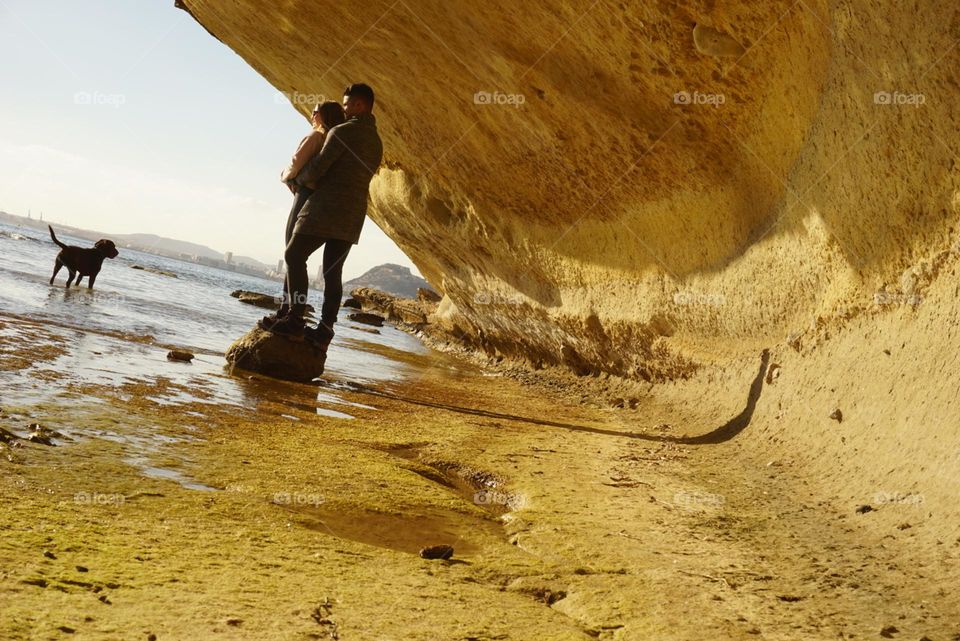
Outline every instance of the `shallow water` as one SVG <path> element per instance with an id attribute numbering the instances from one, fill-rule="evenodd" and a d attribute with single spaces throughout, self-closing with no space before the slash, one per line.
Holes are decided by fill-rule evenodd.
<path id="1" fill-rule="evenodd" d="M 375 335 L 345 320 L 344 309 L 330 352 L 323 390 L 226 370 L 223 353 L 232 341 L 247 332 L 266 311 L 240 302 L 229 294 L 237 288 L 276 295 L 280 283 L 126 249 L 114 260 L 107 260 L 93 290 L 83 287 L 66 289 L 63 270 L 52 287 L 48 282 L 57 248 L 41 231 L 0 224 L 0 399 L 0 406 L 14 421 L 12 431 L 25 436 L 29 422 L 38 421 L 71 439 L 102 439 L 123 444 L 123 459 L 149 477 L 165 478 L 192 489 L 214 489 L 190 479 L 186 473 L 153 462 L 164 437 L 142 421 L 106 429 L 98 413 L 106 397 L 137 401 L 153 407 L 180 410 L 185 433 L 216 422 L 219 413 L 250 414 L 299 422 L 313 416 L 349 421 L 357 410 L 376 410 L 371 406 L 345 400 L 341 393 L 363 386 L 396 383 L 413 374 L 413 368 L 396 355 L 424 355 L 429 352 L 415 339 L 387 325 Z M 167 361 L 166 352 L 173 347 L 196 353 L 192 364 Z M 177 278 L 131 268 L 135 264 L 175 274 Z M 58 235 L 64 243 L 88 246 L 90 242 Z M 319 307 L 323 293 L 311 292 L 311 303 Z"/>
<path id="2" fill-rule="evenodd" d="M 242 289 L 276 295 L 281 287 L 278 282 L 121 248 L 119 258 L 105 261 L 94 289 L 64 287 L 66 276 L 62 269 L 53 287 L 48 283 L 58 249 L 46 235 L 34 229 L 0 223 L 0 313 L 49 322 L 66 327 L 105 333 L 127 340 L 173 346 L 211 355 L 221 355 L 232 341 L 250 329 L 266 312 L 260 308 L 240 303 L 229 295 L 233 290 Z M 375 382 L 402 376 L 397 363 L 363 346 L 374 345 L 422 354 L 427 351 L 417 340 L 390 327 L 383 327 L 379 335 L 363 331 L 344 319 L 345 313 L 341 309 L 341 320 L 337 328 L 338 336 L 330 352 L 331 373 L 339 379 Z M 131 268 L 134 264 L 176 274 L 176 278 Z M 89 241 L 57 235 L 65 243 L 89 246 Z M 310 303 L 319 308 L 322 292 L 311 290 Z"/>

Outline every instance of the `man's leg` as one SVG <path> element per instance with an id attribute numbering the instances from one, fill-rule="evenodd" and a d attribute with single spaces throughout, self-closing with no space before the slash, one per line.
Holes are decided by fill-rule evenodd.
<path id="1" fill-rule="evenodd" d="M 321 318 L 317 328 L 308 330 L 307 337 L 314 345 L 321 349 L 326 350 L 334 336 L 333 326 L 336 322 L 343 294 L 342 277 L 342 271 L 345 260 L 352 246 L 351 242 L 335 239 L 330 239 L 325 242 L 323 261 L 324 293 L 324 299 L 321 312 Z"/>
<path id="2" fill-rule="evenodd" d="M 352 246 L 351 242 L 337 239 L 331 239 L 326 241 L 323 258 L 324 294 L 321 316 L 321 322 L 332 329 L 337 320 L 338 314 L 343 296 L 342 273 L 345 260 Z"/>
<path id="3" fill-rule="evenodd" d="M 288 273 L 287 278 L 291 305 L 289 314 L 268 329 L 277 333 L 296 335 L 302 335 L 303 321 L 309 290 L 309 281 L 307 273 L 307 258 L 324 243 L 324 238 L 297 234 L 293 234 L 285 252 L 285 259 Z"/>

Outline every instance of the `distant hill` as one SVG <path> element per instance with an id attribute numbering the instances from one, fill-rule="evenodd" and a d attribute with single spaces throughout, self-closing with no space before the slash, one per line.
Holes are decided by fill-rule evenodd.
<path id="1" fill-rule="evenodd" d="M 151 234 L 136 233 L 138 234 L 115 235 L 114 238 L 128 245 L 145 249 L 152 253 L 158 253 L 168 255 L 178 255 L 182 254 L 193 255 L 215 260 L 224 258 L 224 253 L 203 245 L 186 241 L 167 238 Z M 263 270 L 267 270 L 271 267 L 250 257 L 233 255 L 232 259 L 234 263 L 243 264 Z"/>
<path id="2" fill-rule="evenodd" d="M 195 243 L 167 238 L 152 234 L 136 233 L 115 235 L 111 238 L 120 243 L 149 250 L 153 253 L 181 254 L 195 255 L 213 259 L 222 258 L 224 254 L 211 248 Z"/>
<path id="3" fill-rule="evenodd" d="M 422 278 L 413 275 L 409 268 L 394 264 L 384 264 L 373 268 L 360 276 L 344 283 L 344 292 L 348 293 L 358 287 L 371 287 L 388 293 L 407 298 L 416 298 L 418 288 L 431 288 L 428 282 Z"/>

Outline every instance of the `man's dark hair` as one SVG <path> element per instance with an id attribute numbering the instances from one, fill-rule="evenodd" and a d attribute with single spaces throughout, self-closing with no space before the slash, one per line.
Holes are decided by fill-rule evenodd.
<path id="1" fill-rule="evenodd" d="M 369 85 L 362 83 L 355 83 L 347 87 L 344 91 L 344 96 L 360 98 L 372 108 L 374 105 L 375 97 L 373 89 Z"/>

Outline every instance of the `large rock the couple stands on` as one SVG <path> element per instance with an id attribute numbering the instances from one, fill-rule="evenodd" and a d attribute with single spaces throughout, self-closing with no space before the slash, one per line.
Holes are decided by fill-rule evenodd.
<path id="1" fill-rule="evenodd" d="M 326 357 L 325 352 L 317 348 L 307 341 L 297 342 L 286 337 L 270 333 L 256 327 L 233 343 L 226 353 L 226 360 L 235 367 L 280 379 L 298 382 L 309 382 L 323 374 Z"/>

